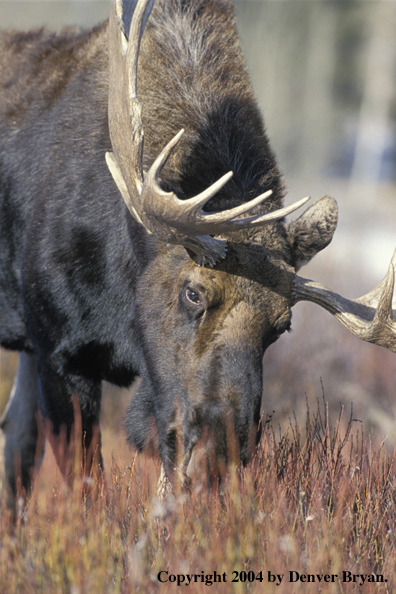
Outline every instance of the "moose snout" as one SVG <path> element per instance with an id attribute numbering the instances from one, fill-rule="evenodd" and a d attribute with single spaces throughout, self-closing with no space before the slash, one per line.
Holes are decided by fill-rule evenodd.
<path id="1" fill-rule="evenodd" d="M 222 480 L 230 464 L 247 464 L 251 458 L 260 436 L 259 428 L 262 387 L 262 360 L 250 351 L 228 352 L 228 357 L 223 356 L 209 374 L 199 401 L 191 402 L 185 410 L 183 437 L 183 472 L 187 480 L 206 482 L 211 486 Z M 228 346 L 224 350 L 232 350 Z"/>

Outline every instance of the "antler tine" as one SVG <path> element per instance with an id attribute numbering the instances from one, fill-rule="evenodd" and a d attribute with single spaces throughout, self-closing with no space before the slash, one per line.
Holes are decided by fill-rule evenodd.
<path id="1" fill-rule="evenodd" d="M 145 203 L 146 210 L 152 213 L 160 213 L 165 206 L 167 207 L 162 216 L 167 218 L 169 224 L 182 231 L 186 225 L 194 236 L 195 235 L 194 228 L 196 230 L 198 220 L 200 220 L 199 215 L 202 212 L 201 207 L 206 203 L 227 183 L 234 173 L 229 171 L 200 194 L 190 199 L 185 200 L 181 200 L 172 192 L 166 192 L 159 186 L 157 175 L 154 175 L 150 169 L 145 181 L 147 192 Z"/>
<path id="2" fill-rule="evenodd" d="M 391 260 L 386 277 L 384 278 L 382 291 L 380 295 L 374 321 L 385 324 L 395 328 L 396 332 L 396 323 L 393 317 L 393 309 L 394 292 L 396 268 L 396 249 Z"/>
<path id="3" fill-rule="evenodd" d="M 272 221 L 281 219 L 288 215 L 292 213 L 299 208 L 303 206 L 306 202 L 310 200 L 310 195 L 297 201 L 291 205 L 285 207 L 262 215 L 258 215 L 250 217 L 243 219 L 234 220 L 229 223 L 233 226 L 239 228 L 261 226 Z"/>
<path id="4" fill-rule="evenodd" d="M 273 190 L 269 190 L 246 203 L 241 204 L 237 207 L 223 211 L 209 214 L 205 213 L 201 210 L 196 213 L 203 217 L 208 222 L 219 223 L 235 223 L 234 219 L 239 216 L 248 212 L 264 201 L 268 198 L 273 194 Z"/>
<path id="5" fill-rule="evenodd" d="M 128 41 L 126 37 L 123 22 L 123 8 L 121 0 L 113 0 L 110 11 L 109 26 L 109 54 L 110 66 L 109 89 L 109 126 L 114 158 L 110 158 L 106 155 L 107 163 L 115 181 L 121 192 L 133 216 L 141 211 L 141 206 L 139 198 L 143 183 L 142 162 L 143 140 L 143 131 L 141 113 L 141 106 L 137 97 L 137 68 L 140 43 L 144 28 L 155 0 L 139 0 L 134 10 L 130 27 Z"/>
<path id="6" fill-rule="evenodd" d="M 396 269 L 396 249 L 385 277 L 377 287 L 365 295 L 355 300 L 349 300 L 327 289 L 318 283 L 296 276 L 293 289 L 294 303 L 304 300 L 315 302 L 333 315 L 358 338 L 386 348 L 396 353 L 396 300 L 394 292 Z"/>
<path id="7" fill-rule="evenodd" d="M 140 42 L 149 16 L 153 7 L 155 0 L 142 0 L 138 2 L 134 11 L 130 26 L 128 41 L 129 39 L 126 61 L 126 75 L 128 79 L 128 89 L 130 98 L 137 98 L 137 78 L 138 58 L 140 46 Z"/>

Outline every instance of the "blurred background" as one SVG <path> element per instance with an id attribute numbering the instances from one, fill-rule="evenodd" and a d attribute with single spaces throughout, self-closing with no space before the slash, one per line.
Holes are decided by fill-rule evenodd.
<path id="1" fill-rule="evenodd" d="M 339 203 L 339 224 L 332 244 L 301 272 L 302 276 L 316 280 L 347 297 L 358 297 L 379 283 L 385 274 L 396 243 L 396 3 L 385 1 L 335 0 L 236 0 L 235 5 L 244 53 L 271 141 L 289 189 L 288 203 L 310 194 L 315 199 L 325 194 L 332 195 Z M 341 405 L 345 406 L 345 416 L 349 417 L 352 402 L 354 418 L 362 422 L 356 425 L 393 448 L 396 443 L 396 355 L 362 342 L 352 336 L 330 315 L 313 304 L 304 303 L 294 307 L 292 333 L 282 337 L 264 356 L 263 414 L 273 414 L 273 424 L 286 427 L 294 412 L 301 422 L 305 417 L 307 400 L 312 410 L 323 394 L 328 402 L 332 421 L 336 422 Z M 88 27 L 107 18 L 110 1 L 82 0 L 0 1 L 0 28 L 58 27 L 75 24 Z M 131 394 L 106 385 L 103 407 L 103 428 L 119 431 L 122 413 Z M 0 413 L 10 392 L 17 356 L 0 351 Z"/>

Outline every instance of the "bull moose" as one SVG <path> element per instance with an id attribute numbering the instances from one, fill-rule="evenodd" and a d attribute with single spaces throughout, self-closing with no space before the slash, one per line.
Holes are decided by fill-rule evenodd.
<path id="1" fill-rule="evenodd" d="M 142 451 L 155 435 L 166 476 L 172 481 L 176 464 L 187 478 L 194 472 L 195 445 L 204 438 L 207 455 L 226 462 L 231 422 L 242 464 L 247 462 L 259 438 L 263 354 L 269 345 L 291 327 L 291 307 L 301 300 L 312 301 L 327 309 L 358 337 L 396 352 L 396 325 L 392 309 L 396 254 L 382 284 L 365 296 L 352 302 L 295 273 L 331 241 L 337 224 L 337 204 L 330 196 L 319 199 L 291 224 L 284 217 L 306 203 L 307 197 L 287 208 L 282 205 L 285 191 L 244 64 L 231 0 L 156 0 L 113 0 L 109 21 L 88 30 L 2 32 L 0 38 L 0 151 L 1 243 L 0 276 L 1 346 L 21 352 L 12 396 L 1 422 L 5 437 L 5 481 L 11 503 L 19 484 L 28 494 L 38 438 L 37 411 L 50 424 L 53 436 L 64 430 L 69 439 L 74 418 L 74 399 L 78 397 L 85 447 L 89 447 L 98 431 L 102 380 L 126 387 L 139 375 L 141 384 L 126 413 L 125 427 L 129 444 Z"/>

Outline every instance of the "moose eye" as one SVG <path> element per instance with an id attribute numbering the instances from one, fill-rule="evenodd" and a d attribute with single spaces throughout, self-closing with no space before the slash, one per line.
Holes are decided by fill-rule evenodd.
<path id="1" fill-rule="evenodd" d="M 198 291 L 195 290 L 188 287 L 187 287 L 185 291 L 185 293 L 187 300 L 195 305 L 201 305 L 202 303 L 201 297 Z"/>
<path id="2" fill-rule="evenodd" d="M 205 291 L 194 285 L 186 284 L 181 291 L 179 295 L 180 302 L 184 309 L 188 314 L 192 320 L 197 320 L 202 317 L 205 313 L 208 305 Z"/>

